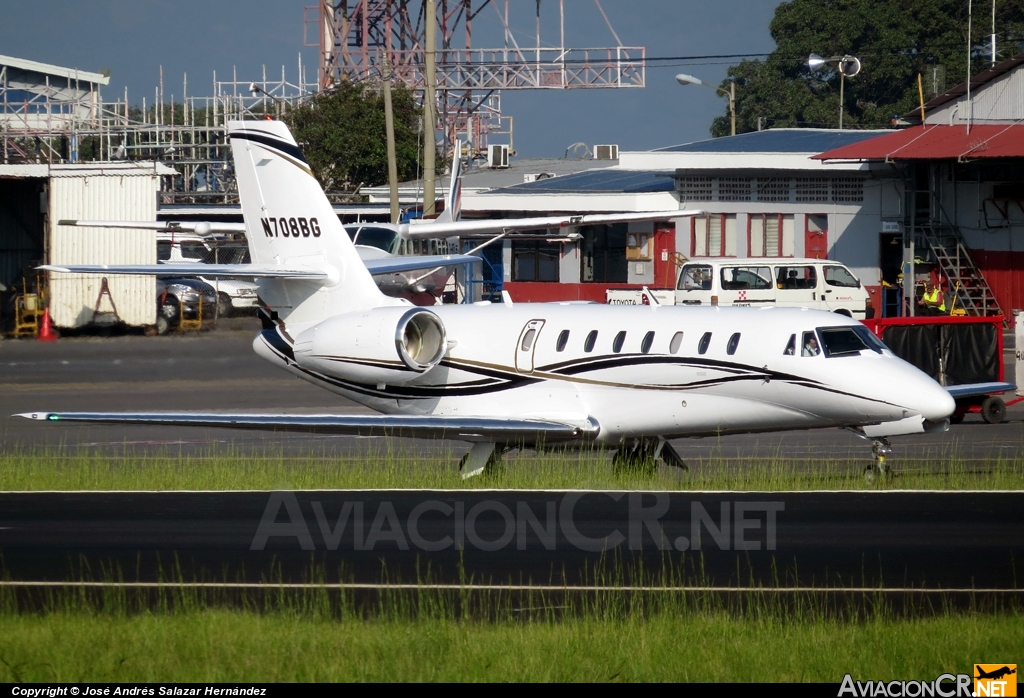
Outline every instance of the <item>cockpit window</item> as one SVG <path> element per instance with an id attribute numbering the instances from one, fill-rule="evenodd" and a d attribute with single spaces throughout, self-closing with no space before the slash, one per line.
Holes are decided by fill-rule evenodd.
<path id="1" fill-rule="evenodd" d="M 394 231 L 390 229 L 381 227 L 371 227 L 365 226 L 360 228 L 357 235 L 354 240 L 355 244 L 370 247 L 374 247 L 390 253 L 396 252 L 396 244 L 399 240 L 398 234 Z"/>
<path id="2" fill-rule="evenodd" d="M 796 335 L 792 334 L 790 337 L 788 342 L 784 351 L 784 355 L 789 356 L 795 355 Z"/>
<path id="3" fill-rule="evenodd" d="M 859 355 L 861 351 L 874 348 L 852 327 L 839 327 L 835 328 L 818 328 L 824 348 L 825 354 L 828 357 Z"/>
<path id="4" fill-rule="evenodd" d="M 866 327 L 862 326 L 855 326 L 851 329 L 874 351 L 880 354 L 884 350 L 888 350 L 888 348 L 877 336 Z"/>
<path id="5" fill-rule="evenodd" d="M 813 332 L 803 332 L 802 343 L 801 356 L 806 357 L 812 357 L 817 356 L 821 353 L 816 334 Z"/>

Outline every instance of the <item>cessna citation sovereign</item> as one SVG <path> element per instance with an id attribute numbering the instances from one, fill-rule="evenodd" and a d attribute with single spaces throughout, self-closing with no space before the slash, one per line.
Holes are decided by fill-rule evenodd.
<path id="1" fill-rule="evenodd" d="M 946 429 L 954 399 L 930 377 L 896 357 L 859 322 L 831 313 L 806 309 L 666 306 L 628 307 L 572 303 L 513 304 L 506 294 L 504 303 L 421 307 L 381 294 L 284 124 L 270 121 L 230 122 L 229 130 L 252 265 L 201 265 L 204 276 L 257 278 L 265 328 L 254 340 L 254 350 L 268 361 L 311 382 L 374 409 L 379 415 L 202 414 L 198 413 L 28 413 L 19 416 L 42 421 L 196 426 L 455 439 L 474 444 L 459 466 L 464 476 L 475 475 L 512 447 L 614 448 L 617 465 L 663 463 L 685 467 L 667 440 L 684 437 L 832 427 L 847 428 L 876 443 L 876 469 L 883 470 L 887 436 Z M 164 274 L 166 265 L 152 266 L 44 266 L 55 272 Z"/>

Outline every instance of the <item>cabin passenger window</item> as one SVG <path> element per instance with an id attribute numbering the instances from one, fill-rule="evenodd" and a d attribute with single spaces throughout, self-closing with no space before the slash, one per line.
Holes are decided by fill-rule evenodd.
<path id="1" fill-rule="evenodd" d="M 671 339 L 669 347 L 670 353 L 675 354 L 679 351 L 683 338 L 683 332 L 676 332 Z"/>
<path id="2" fill-rule="evenodd" d="M 641 353 L 645 354 L 649 353 L 654 340 L 655 334 L 652 330 L 651 332 L 646 333 L 641 343 Z"/>
<path id="3" fill-rule="evenodd" d="M 801 355 L 805 357 L 809 357 L 818 356 L 820 353 L 820 349 L 817 338 L 814 332 L 804 332 L 803 337 Z"/>
<path id="4" fill-rule="evenodd" d="M 626 335 L 626 331 L 620 331 L 615 337 L 613 341 L 612 346 L 613 352 L 618 353 L 620 352 L 623 346 L 625 339 Z"/>
<path id="5" fill-rule="evenodd" d="M 559 335 L 556 344 L 556 351 L 561 352 L 565 349 L 569 338 L 570 330 L 563 330 Z"/>
<path id="6" fill-rule="evenodd" d="M 523 337 L 521 345 L 521 350 L 525 352 L 531 350 L 536 334 L 536 330 L 531 328 L 526 333 Z"/>
<path id="7" fill-rule="evenodd" d="M 598 330 L 592 330 L 587 336 L 584 343 L 584 351 L 588 353 L 593 351 L 595 346 L 598 335 Z"/>
<path id="8" fill-rule="evenodd" d="M 727 344 L 727 355 L 734 355 L 738 347 L 740 339 L 740 333 L 734 333 L 730 338 Z"/>
<path id="9" fill-rule="evenodd" d="M 792 334 L 790 337 L 788 342 L 784 351 L 784 355 L 789 356 L 795 355 L 796 335 Z"/>
<path id="10" fill-rule="evenodd" d="M 698 353 L 702 355 L 706 353 L 708 349 L 711 340 L 712 334 L 711 332 L 705 332 L 701 338 L 698 344 Z"/>
<path id="11" fill-rule="evenodd" d="M 712 275 L 713 273 L 711 265 L 685 265 L 679 277 L 678 290 L 711 290 L 712 284 Z"/>

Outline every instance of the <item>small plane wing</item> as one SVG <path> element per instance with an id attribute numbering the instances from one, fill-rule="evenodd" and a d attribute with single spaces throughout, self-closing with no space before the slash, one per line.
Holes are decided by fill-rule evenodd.
<path id="1" fill-rule="evenodd" d="M 230 265 L 195 263 L 170 263 L 151 265 L 42 265 L 36 269 L 66 273 L 147 275 L 169 277 L 200 276 L 210 278 L 277 278 L 323 280 L 329 277 L 328 273 L 319 269 L 299 267 L 288 267 L 258 264 L 234 264 Z"/>
<path id="2" fill-rule="evenodd" d="M 413 256 L 396 256 L 362 260 L 372 275 L 426 269 L 479 262 L 482 258 L 472 255 L 445 255 Z"/>
<path id="3" fill-rule="evenodd" d="M 1015 384 L 1004 382 L 988 382 L 984 383 L 965 384 L 949 386 L 944 386 L 954 399 L 994 394 L 1013 391 L 1018 388 Z"/>
<path id="4" fill-rule="evenodd" d="M 76 227 L 93 227 L 127 229 L 148 230 L 163 232 L 190 232 L 202 235 L 218 233 L 246 233 L 245 223 L 202 221 L 133 221 L 65 219 L 58 221 L 57 225 Z"/>
<path id="5" fill-rule="evenodd" d="M 661 211 L 608 214 L 564 215 L 527 218 L 444 221 L 440 222 L 430 220 L 405 224 L 400 227 L 402 233 L 410 238 L 430 238 L 447 237 L 481 233 L 496 233 L 504 231 L 519 231 L 589 225 L 666 220 L 702 214 L 703 210 L 692 210 L 675 209 Z"/>
<path id="6" fill-rule="evenodd" d="M 418 438 L 454 439 L 502 442 L 520 440 L 566 441 L 596 435 L 599 427 L 591 420 L 575 423 L 552 420 L 463 416 L 347 415 L 233 414 L 211 413 L 155 413 L 33 412 L 14 415 L 22 418 L 57 423 L 63 422 L 204 427 L 212 427 L 362 436 L 400 436 Z"/>

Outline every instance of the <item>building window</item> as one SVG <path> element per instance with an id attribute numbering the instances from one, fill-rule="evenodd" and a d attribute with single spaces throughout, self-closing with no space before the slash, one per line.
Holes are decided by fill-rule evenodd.
<path id="1" fill-rule="evenodd" d="M 752 257 L 794 257 L 794 216 L 778 214 L 751 214 L 748 219 L 748 254 Z"/>
<path id="2" fill-rule="evenodd" d="M 795 197 L 797 202 L 806 203 L 820 203 L 829 201 L 829 188 L 830 180 L 826 177 L 797 177 L 795 183 Z"/>
<path id="3" fill-rule="evenodd" d="M 651 246 L 651 234 L 646 232 L 632 232 L 627 234 L 626 259 L 630 261 L 647 261 L 652 259 Z"/>
<path id="4" fill-rule="evenodd" d="M 680 194 L 681 201 L 686 202 L 700 202 L 711 201 L 713 193 L 712 186 L 712 178 L 699 176 L 685 176 L 677 178 L 677 187 Z"/>
<path id="5" fill-rule="evenodd" d="M 512 241 L 513 270 L 512 281 L 528 281 L 559 282 L 559 267 L 560 245 L 547 243 L 539 241 Z"/>
<path id="6" fill-rule="evenodd" d="M 790 202 L 790 186 L 791 180 L 788 176 L 784 178 L 758 179 L 757 184 L 757 198 L 759 202 Z"/>
<path id="7" fill-rule="evenodd" d="M 734 215 L 718 214 L 708 214 L 710 215 L 693 217 L 691 224 L 691 257 L 699 257 L 708 256 L 715 257 L 736 255 L 736 220 Z"/>
<path id="8" fill-rule="evenodd" d="M 627 224 L 621 224 L 584 226 L 578 230 L 583 237 L 580 241 L 581 257 L 581 280 L 585 282 L 606 283 L 628 283 L 628 263 L 626 258 L 627 242 Z"/>

